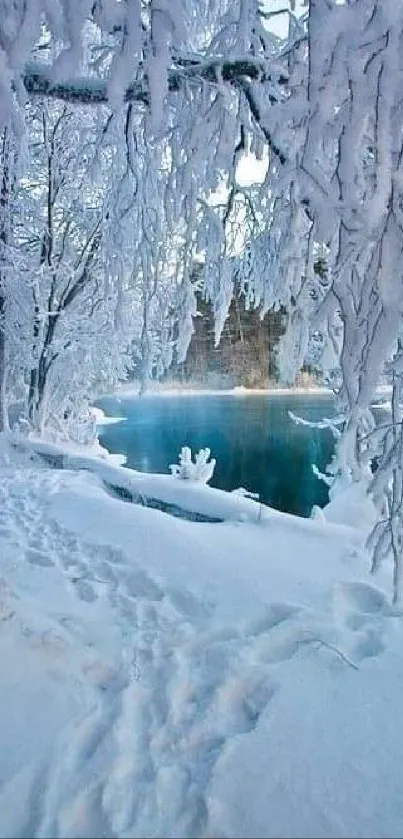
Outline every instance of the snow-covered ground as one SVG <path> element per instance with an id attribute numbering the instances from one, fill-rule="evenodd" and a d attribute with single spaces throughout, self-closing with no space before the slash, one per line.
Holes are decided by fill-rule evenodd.
<path id="1" fill-rule="evenodd" d="M 375 579 L 368 574 L 368 560 L 362 548 L 365 530 L 340 524 L 342 504 L 334 505 L 326 519 L 304 520 L 273 511 L 251 500 L 164 476 L 143 476 L 96 458 L 42 445 L 42 454 L 54 455 L 54 467 L 31 455 L 33 443 L 15 449 L 2 440 L 0 470 L 0 836 L 25 837 L 275 837 L 401 837 L 403 833 L 403 727 L 400 722 L 403 687 L 403 626 L 401 613 L 389 602 L 390 578 L 386 569 Z M 189 521 L 112 496 L 112 486 L 217 517 L 219 524 Z M 356 509 L 358 522 L 359 498 L 349 498 L 349 506 Z"/>
<path id="2" fill-rule="evenodd" d="M 117 417 L 107 416 L 101 408 L 93 406 L 91 409 L 92 414 L 95 420 L 97 426 L 101 427 L 103 426 L 120 423 L 120 422 L 125 421 L 125 417 Z"/>

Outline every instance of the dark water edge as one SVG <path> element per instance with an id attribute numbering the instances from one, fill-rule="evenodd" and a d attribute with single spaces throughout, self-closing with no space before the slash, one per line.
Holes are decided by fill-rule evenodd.
<path id="1" fill-rule="evenodd" d="M 188 445 L 195 451 L 208 446 L 217 462 L 211 485 L 228 491 L 241 487 L 258 494 L 263 502 L 278 509 L 308 517 L 314 504 L 322 506 L 328 501 L 327 487 L 312 472 L 312 463 L 324 471 L 333 451 L 333 438 L 330 432 L 295 424 L 288 415 L 289 410 L 308 420 L 318 420 L 334 414 L 333 398 L 329 394 L 285 395 L 255 394 L 251 395 L 214 394 L 208 395 L 153 396 L 137 397 L 106 397 L 97 402 L 107 415 L 125 417 L 125 422 L 100 428 L 100 441 L 110 452 L 125 454 L 128 466 L 145 472 L 169 473 L 169 464 L 177 462 L 181 446 Z"/>

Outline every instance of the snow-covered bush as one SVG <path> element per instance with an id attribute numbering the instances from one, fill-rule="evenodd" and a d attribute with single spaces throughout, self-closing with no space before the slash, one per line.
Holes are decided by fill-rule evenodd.
<path id="1" fill-rule="evenodd" d="M 208 483 L 212 478 L 216 462 L 214 458 L 210 459 L 210 448 L 201 449 L 195 456 L 195 462 L 192 461 L 192 452 L 190 448 L 186 446 L 181 449 L 179 456 L 179 464 L 174 464 L 170 465 L 170 469 L 173 476 L 180 479 L 196 481 L 202 483 Z"/>

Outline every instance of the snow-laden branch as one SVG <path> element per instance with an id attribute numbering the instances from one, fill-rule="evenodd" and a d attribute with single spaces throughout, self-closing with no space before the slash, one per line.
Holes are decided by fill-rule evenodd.
<path id="1" fill-rule="evenodd" d="M 384 513 L 385 541 L 397 558 L 403 542 L 403 444 L 400 409 L 395 408 L 392 427 L 375 431 L 370 400 L 389 360 L 388 381 L 401 375 L 402 354 L 394 352 L 401 335 L 403 307 L 403 105 L 403 6 L 395 0 L 311 0 L 305 15 L 288 14 L 289 34 L 281 41 L 270 29 L 271 12 L 257 0 L 136 0 L 130 2 L 66 0 L 45 0 L 0 0 L 0 128 L 18 129 L 25 119 L 28 134 L 31 109 L 66 107 L 98 137 L 94 154 L 88 152 L 88 140 L 80 146 L 80 130 L 65 128 L 49 183 L 53 202 L 55 183 L 59 191 L 54 218 L 44 235 L 44 167 L 53 139 L 43 137 L 40 155 L 34 135 L 28 138 L 39 166 L 28 163 L 24 186 L 24 227 L 18 243 L 25 260 L 14 275 L 30 279 L 28 295 L 9 294 L 11 318 L 6 334 L 12 343 L 27 298 L 33 309 L 28 327 L 36 355 L 43 326 L 72 287 L 68 309 L 80 318 L 77 302 L 101 308 L 107 323 L 110 287 L 101 267 L 105 258 L 111 259 L 113 277 L 131 276 L 138 315 L 135 349 L 146 374 L 175 353 L 181 362 L 191 339 L 197 308 L 191 269 L 196 255 L 203 255 L 202 288 L 214 311 L 216 341 L 220 338 L 235 288 L 243 290 L 249 306 L 285 311 L 288 323 L 277 358 L 282 378 L 290 382 L 305 363 L 313 364 L 338 395 L 341 425 L 329 426 L 337 439 L 334 469 L 355 482 L 376 471 L 370 490 Z M 100 252 L 84 274 L 71 269 L 93 226 L 95 206 L 101 207 Z M 78 330 L 67 329 L 69 314 L 64 308 L 54 334 L 57 370 L 66 348 L 77 347 L 88 323 L 79 319 Z M 265 169 L 259 183 L 240 184 L 240 168 L 252 155 Z M 89 191 L 97 183 L 99 191 L 82 200 L 70 156 L 73 150 L 81 160 Z M 120 319 L 126 295 L 114 289 Z M 105 226 L 114 231 L 106 249 Z M 71 183 L 59 175 L 62 170 L 71 172 Z M 67 207 L 79 224 L 66 219 Z"/>
<path id="2" fill-rule="evenodd" d="M 340 436 L 340 431 L 337 426 L 343 425 L 345 421 L 345 417 L 341 416 L 337 416 L 332 418 L 323 418 L 322 420 L 314 421 L 308 420 L 295 414 L 289 409 L 288 414 L 296 425 L 301 425 L 315 429 L 326 430 L 330 430 L 336 438 Z"/>
<path id="3" fill-rule="evenodd" d="M 263 82 L 270 80 L 271 76 L 266 63 L 249 57 L 215 58 L 196 63 L 184 60 L 180 68 L 168 70 L 168 92 L 177 92 L 187 84 L 209 83 L 215 85 L 218 81 L 235 86 L 242 86 L 244 82 L 257 81 Z M 51 66 L 45 64 L 33 63 L 26 66 L 23 76 L 23 82 L 26 92 L 31 96 L 39 96 L 56 99 L 77 104 L 107 104 L 110 100 L 110 80 L 90 77 L 76 77 L 59 80 L 54 79 Z M 122 98 L 125 103 L 136 102 L 148 106 L 150 105 L 150 92 L 147 74 L 144 74 L 143 78 L 130 83 L 122 93 Z M 278 70 L 273 73 L 278 85 L 287 86 L 287 74 Z"/>

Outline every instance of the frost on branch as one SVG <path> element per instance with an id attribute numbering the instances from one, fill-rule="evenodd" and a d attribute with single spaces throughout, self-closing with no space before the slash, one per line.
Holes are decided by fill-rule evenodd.
<path id="1" fill-rule="evenodd" d="M 403 535 L 403 449 L 400 393 L 403 298 L 403 4 L 397 0 L 312 0 L 302 9 L 286 10 L 289 32 L 279 39 L 270 29 L 271 3 L 251 0 L 0 0 L 0 128 L 12 134 L 24 123 L 29 156 L 18 142 L 18 168 L 3 151 L 0 162 L 0 402 L 28 400 L 32 422 L 45 431 L 49 416 L 73 416 L 63 396 L 66 377 L 77 402 L 122 373 L 121 346 L 128 334 L 144 380 L 165 368 L 175 351 L 180 360 L 191 337 L 196 309 L 191 270 L 197 256 L 204 264 L 202 288 L 214 310 L 217 341 L 225 322 L 234 287 L 243 289 L 248 305 L 283 311 L 288 325 L 277 360 L 284 379 L 292 380 L 301 365 L 309 361 L 336 391 L 342 418 L 332 473 L 354 483 L 370 480 L 370 490 L 383 520 L 373 538 L 375 566 L 392 551 L 395 558 L 395 588 L 399 585 Z M 395 396 L 392 424 L 375 427 L 370 401 L 387 364 Z M 268 162 L 261 182 L 240 184 L 239 165 L 251 156 Z M 12 211 L 14 220 L 10 232 L 3 228 Z"/>
<path id="2" fill-rule="evenodd" d="M 170 465 L 170 469 L 173 476 L 183 480 L 189 480 L 207 484 L 212 478 L 216 462 L 214 458 L 210 459 L 211 452 L 209 448 L 202 449 L 196 454 L 194 463 L 192 460 L 192 452 L 190 448 L 186 446 L 181 449 L 179 457 L 179 464 L 174 464 Z"/>

